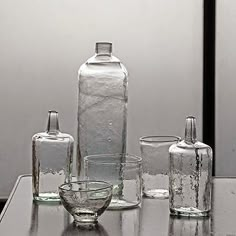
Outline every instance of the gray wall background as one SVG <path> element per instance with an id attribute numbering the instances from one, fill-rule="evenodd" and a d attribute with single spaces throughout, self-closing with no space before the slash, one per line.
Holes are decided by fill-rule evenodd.
<path id="1" fill-rule="evenodd" d="M 31 138 L 34 133 L 45 130 L 48 109 L 56 109 L 59 113 L 61 130 L 76 136 L 77 90 L 77 70 L 82 63 L 94 54 L 94 42 L 105 40 L 113 42 L 114 53 L 126 66 L 130 74 L 129 81 L 128 151 L 135 154 L 139 154 L 139 145 L 138 140 L 140 136 L 151 134 L 173 134 L 183 136 L 185 119 L 187 115 L 195 115 L 198 120 L 198 136 L 201 141 L 202 112 L 202 1 L 178 0 L 122 0 L 118 1 L 106 0 L 95 1 L 65 0 L 0 0 L 0 138 L 0 197 L 4 198 L 8 196 L 18 175 L 27 173 L 31 173 Z"/>
<path id="2" fill-rule="evenodd" d="M 236 48 L 235 44 L 236 40 L 236 0 L 222 0 L 217 2 L 216 44 L 216 175 L 236 176 L 236 108 L 235 104 L 236 96 L 236 81 L 235 77 L 236 71 Z"/>

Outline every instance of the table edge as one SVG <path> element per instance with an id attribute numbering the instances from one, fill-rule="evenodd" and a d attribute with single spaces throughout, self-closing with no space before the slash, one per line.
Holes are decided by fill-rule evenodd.
<path id="1" fill-rule="evenodd" d="M 18 177 L 12 190 L 9 196 L 7 201 L 6 202 L 4 207 L 0 215 L 0 224 L 9 206 L 11 201 L 18 186 L 20 182 L 21 178 L 26 177 L 33 176 L 30 174 L 26 174 L 22 175 L 18 176 Z"/>

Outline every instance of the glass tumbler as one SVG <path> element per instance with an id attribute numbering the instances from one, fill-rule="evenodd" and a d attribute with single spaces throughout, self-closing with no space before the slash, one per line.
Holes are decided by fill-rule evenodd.
<path id="1" fill-rule="evenodd" d="M 100 154 L 96 155 L 92 155 L 84 157 L 85 177 L 89 180 L 97 180 L 109 182 L 113 185 L 112 198 L 111 202 L 108 209 L 126 209 L 136 207 L 141 203 L 142 193 L 142 158 L 137 156 L 126 154 Z"/>
<path id="2" fill-rule="evenodd" d="M 169 180 L 168 176 L 169 170 L 169 148 L 171 145 L 180 141 L 180 137 L 176 136 L 144 136 L 140 138 L 140 143 L 141 155 L 143 162 L 143 193 L 144 197 L 153 198 L 165 199 L 169 197 Z"/>

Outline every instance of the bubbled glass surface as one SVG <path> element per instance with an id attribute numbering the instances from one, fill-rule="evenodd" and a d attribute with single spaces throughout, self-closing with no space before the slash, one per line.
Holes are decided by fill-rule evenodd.
<path id="1" fill-rule="evenodd" d="M 104 42 L 106 43 L 96 43 L 96 54 L 80 67 L 79 72 L 78 85 L 79 89 L 78 100 L 78 140 L 77 149 L 78 155 L 79 173 L 83 162 L 83 158 L 88 155 L 109 153 L 125 153 L 126 149 L 126 133 L 127 119 L 128 81 L 127 72 L 121 61 L 112 55 L 112 44 Z"/>
<path id="2" fill-rule="evenodd" d="M 59 127 L 58 120 L 58 116 L 57 112 L 53 111 L 49 111 L 48 122 L 48 126 L 46 132 L 43 132 L 35 134 L 32 139 L 32 172 L 33 196 L 34 200 L 39 201 L 60 201 L 58 190 L 58 186 L 64 183 L 70 182 L 72 177 L 72 169 L 73 147 L 74 140 L 71 135 L 60 132 Z"/>
<path id="3" fill-rule="evenodd" d="M 112 195 L 112 199 L 109 208 L 115 210 L 128 209 L 138 207 L 141 202 L 142 194 L 142 160 L 140 157 L 129 154 L 123 154 L 102 154 L 87 156 L 84 158 L 85 172 L 86 179 L 91 180 L 103 180 L 112 184 L 113 186 Z"/>
<path id="4" fill-rule="evenodd" d="M 97 222 L 97 218 L 104 212 L 110 203 L 112 195 L 112 185 L 106 182 L 100 181 L 79 181 L 77 182 L 73 182 L 66 184 L 61 185 L 59 188 L 59 193 L 63 204 L 66 210 L 74 217 L 75 223 L 79 224 L 88 223 L 92 223 Z"/>
<path id="5" fill-rule="evenodd" d="M 196 140 L 196 135 L 195 118 L 189 116 L 186 120 L 185 140 L 173 145 L 169 148 L 170 158 L 169 189 L 170 191 L 170 212 L 175 215 L 200 216 L 204 216 L 208 215 L 211 208 L 211 192 L 212 170 L 212 149 L 207 145 Z"/>

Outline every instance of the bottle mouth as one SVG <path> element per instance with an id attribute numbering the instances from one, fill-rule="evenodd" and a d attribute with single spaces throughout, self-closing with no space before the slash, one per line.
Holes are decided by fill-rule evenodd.
<path id="1" fill-rule="evenodd" d="M 48 113 L 54 113 L 58 114 L 59 113 L 55 110 L 49 110 Z"/>
<path id="2" fill-rule="evenodd" d="M 111 54 L 112 52 L 112 43 L 110 42 L 97 42 L 95 48 L 96 55 L 97 54 Z"/>
<path id="3" fill-rule="evenodd" d="M 53 110 L 49 110 L 48 113 L 48 120 L 47 127 L 46 131 L 49 133 L 54 134 L 58 133 L 60 131 L 59 128 L 58 113 L 57 111 Z"/>
<path id="4" fill-rule="evenodd" d="M 186 116 L 185 132 L 185 141 L 192 143 L 195 143 L 197 141 L 196 136 L 196 118 L 193 116 L 188 116 L 187 118 Z"/>

